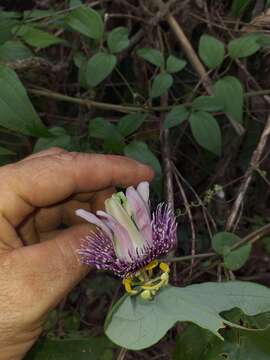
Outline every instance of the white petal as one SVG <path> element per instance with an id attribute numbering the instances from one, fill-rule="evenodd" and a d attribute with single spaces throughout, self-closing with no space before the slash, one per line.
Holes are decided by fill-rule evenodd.
<path id="1" fill-rule="evenodd" d="M 82 218 L 90 223 L 91 223 L 95 225 L 105 232 L 109 237 L 112 241 L 113 238 L 112 233 L 108 226 L 103 222 L 96 216 L 90 212 L 87 211 L 82 209 L 79 209 L 75 211 L 76 215 L 80 216 Z"/>
<path id="2" fill-rule="evenodd" d="M 110 215 L 117 221 L 127 230 L 136 250 L 136 248 L 140 248 L 142 247 L 144 243 L 143 239 L 141 235 L 130 216 L 121 204 L 119 200 L 113 194 L 113 196 L 105 201 L 105 204 L 106 212 Z"/>
<path id="3" fill-rule="evenodd" d="M 137 189 L 137 190 L 142 198 L 146 203 L 148 206 L 149 196 L 149 183 L 147 182 L 142 182 L 138 184 Z"/>

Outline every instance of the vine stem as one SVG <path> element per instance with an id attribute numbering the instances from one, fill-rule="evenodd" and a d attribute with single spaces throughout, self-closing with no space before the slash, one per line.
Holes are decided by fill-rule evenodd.
<path id="1" fill-rule="evenodd" d="M 69 102 L 74 103 L 91 108 L 92 107 L 98 108 L 104 110 L 114 110 L 118 112 L 127 113 L 141 111 L 145 112 L 150 111 L 145 108 L 136 106 L 125 106 L 114 104 L 94 101 L 94 100 L 87 99 L 83 99 L 78 97 L 73 97 L 45 89 L 37 89 L 31 88 L 27 91 L 32 94 L 45 97 L 50 98 L 57 100 Z"/>
<path id="2" fill-rule="evenodd" d="M 162 259 L 160 259 L 161 261 L 166 262 L 183 262 L 191 260 L 207 258 L 217 256 L 217 254 L 213 252 L 209 252 L 211 253 L 198 254 L 185 256 L 177 257 L 170 257 Z"/>
<path id="3" fill-rule="evenodd" d="M 156 111 L 159 112 L 165 112 L 171 110 L 174 105 L 158 106 L 151 107 L 141 106 L 122 105 L 100 102 L 88 99 L 83 99 L 79 97 L 74 97 L 66 95 L 46 89 L 29 88 L 28 91 L 31 94 L 44 97 L 53 99 L 77 104 L 82 106 L 98 108 L 104 110 L 111 110 L 122 113 L 141 112 L 148 113 Z M 252 97 L 266 95 L 270 94 L 270 89 L 266 89 L 264 90 L 247 92 L 244 96 L 247 97 Z M 181 105 L 187 106 L 191 106 L 191 102 L 186 102 Z"/>
<path id="4" fill-rule="evenodd" d="M 268 224 L 254 231 L 246 236 L 230 247 L 231 252 L 232 251 L 247 243 L 253 244 L 265 236 L 270 233 L 270 224 Z M 209 253 L 198 254 L 185 256 L 177 257 L 169 257 L 162 259 L 160 259 L 160 261 L 167 262 L 183 262 L 191 260 L 209 258 L 216 257 L 220 256 L 219 255 L 213 252 L 209 252 Z"/>
<path id="5" fill-rule="evenodd" d="M 121 348 L 121 349 L 117 357 L 117 360 L 124 360 L 126 354 L 128 350 L 124 348 Z"/>
<path id="6" fill-rule="evenodd" d="M 239 241 L 234 245 L 231 248 L 231 250 L 234 250 L 248 242 L 251 244 L 253 244 L 263 237 L 270 233 L 270 224 L 268 224 L 260 228 L 249 234 Z"/>

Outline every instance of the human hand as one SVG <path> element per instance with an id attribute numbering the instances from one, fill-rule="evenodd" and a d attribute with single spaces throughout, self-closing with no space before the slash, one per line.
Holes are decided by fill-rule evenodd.
<path id="1" fill-rule="evenodd" d="M 91 224 L 82 224 L 80 219 L 75 215 L 75 209 L 81 208 L 94 212 L 103 207 L 104 200 L 111 195 L 114 186 L 125 186 L 135 185 L 144 180 L 149 181 L 153 176 L 152 169 L 126 157 L 72 153 L 56 148 L 52 148 L 42 152 L 32 155 L 17 163 L 11 164 L 0 168 L 0 350 L 0 360 L 13 360 L 22 359 L 42 331 L 42 325 L 47 315 L 90 269 L 80 264 L 76 256 L 76 250 L 79 246 L 81 238 L 88 234 Z M 58 226 L 63 223 L 71 227 L 64 230 L 57 230 Z"/>

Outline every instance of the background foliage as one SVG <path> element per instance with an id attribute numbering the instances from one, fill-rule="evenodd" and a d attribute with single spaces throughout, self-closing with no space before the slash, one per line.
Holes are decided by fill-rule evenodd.
<path id="1" fill-rule="evenodd" d="M 155 169 L 156 175 L 153 184 L 153 204 L 162 199 L 173 203 L 179 223 L 179 241 L 171 278 L 175 300 L 202 285 L 201 292 L 210 290 L 205 282 L 231 280 L 252 281 L 269 286 L 270 255 L 269 196 L 269 99 L 270 89 L 269 66 L 269 1 L 257 0 L 223 0 L 147 1 L 141 0 L 127 1 L 34 0 L 30 1 L 0 1 L 0 163 L 3 165 L 52 146 L 58 146 L 74 151 L 111 153 L 125 155 L 147 163 Z M 122 293 L 118 281 L 106 274 L 92 274 L 75 289 L 49 317 L 44 335 L 26 359 L 180 359 L 192 360 L 237 359 L 270 359 L 269 330 L 247 331 L 239 327 L 263 329 L 269 324 L 269 301 L 259 309 L 259 301 L 252 300 L 252 311 L 245 314 L 235 309 L 220 315 L 222 311 L 241 305 L 247 300 L 245 293 L 241 303 L 232 301 L 229 307 L 222 305 L 228 295 L 225 291 L 223 299 L 217 297 L 221 284 L 217 284 L 212 300 L 219 303 L 214 318 L 240 326 L 221 330 L 224 342 L 207 330 L 186 322 L 192 320 L 186 303 L 164 314 L 159 309 L 153 320 L 162 330 L 154 343 L 162 337 L 160 342 L 143 351 L 127 351 L 111 343 L 104 335 L 103 323 L 109 310 Z M 117 319 L 115 315 L 114 340 L 118 345 Z M 158 299 L 166 307 L 166 295 Z M 268 290 L 259 286 L 254 293 Z M 110 335 L 110 324 L 105 331 Z M 174 326 L 176 319 L 183 321 Z"/>

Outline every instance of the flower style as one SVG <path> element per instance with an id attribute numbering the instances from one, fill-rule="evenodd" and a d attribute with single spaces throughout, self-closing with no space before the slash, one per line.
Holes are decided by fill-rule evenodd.
<path id="1" fill-rule="evenodd" d="M 166 255 L 176 244 L 176 232 L 177 226 L 175 216 L 167 204 L 159 204 L 151 219 L 149 200 L 149 183 L 143 182 L 138 185 L 136 190 L 134 187 L 127 188 L 126 193 L 120 192 L 114 194 L 104 202 L 106 211 L 98 211 L 96 215 L 81 209 L 76 210 L 76 214 L 84 219 L 97 226 L 97 231 L 90 233 L 84 240 L 81 247 L 78 251 L 82 264 L 95 265 L 97 269 L 109 270 L 118 276 L 125 279 L 123 282 L 127 291 L 131 294 L 138 293 L 132 289 L 133 284 L 132 279 L 135 277 L 141 281 L 144 281 L 146 297 L 151 295 L 168 281 L 169 266 L 164 263 L 159 263 L 156 259 L 162 255 Z M 156 282 L 150 279 L 153 274 L 153 269 L 158 267 L 162 274 L 158 277 Z M 151 294 L 147 290 L 147 285 L 150 290 Z M 151 281 L 151 287 L 147 282 Z"/>

